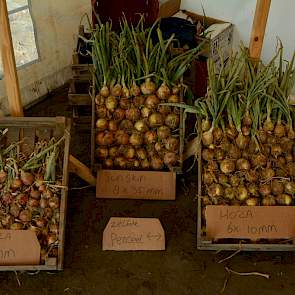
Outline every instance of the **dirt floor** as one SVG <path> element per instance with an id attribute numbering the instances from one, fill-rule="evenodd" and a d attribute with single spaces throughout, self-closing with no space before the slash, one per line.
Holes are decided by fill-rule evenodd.
<path id="1" fill-rule="evenodd" d="M 228 280 L 223 294 L 232 294 L 239 295 L 257 294 L 262 295 L 295 294 L 295 257 L 293 253 L 240 253 L 223 263 L 217 261 L 233 253 L 223 252 L 219 253 L 196 250 L 196 204 L 194 197 L 196 190 L 195 181 L 197 176 L 192 175 L 178 179 L 177 200 L 172 201 L 99 200 L 95 198 L 95 191 L 93 187 L 81 190 L 69 190 L 64 272 L 52 273 L 41 272 L 37 274 L 21 273 L 0 273 L 0 294 L 13 294 L 26 295 L 39 294 L 45 295 L 49 294 L 114 295 L 159 295 L 220 294 L 226 279 Z M 114 252 L 102 251 L 102 232 L 111 216 L 146 217 L 154 217 L 159 218 L 165 230 L 167 246 L 166 251 L 152 252 Z M 71 111 L 67 104 L 66 90 L 62 93 L 51 97 L 27 111 L 26 115 L 43 116 L 65 115 L 70 116 Z M 90 132 L 74 129 L 71 152 L 84 162 L 89 164 L 90 143 Z M 258 272 L 271 275 L 269 279 L 257 276 L 251 276 L 227 275 L 226 266 L 238 272 Z M 84 182 L 71 174 L 70 179 L 70 188 L 85 186 Z M 186 195 L 183 189 L 183 180 L 190 190 Z"/>

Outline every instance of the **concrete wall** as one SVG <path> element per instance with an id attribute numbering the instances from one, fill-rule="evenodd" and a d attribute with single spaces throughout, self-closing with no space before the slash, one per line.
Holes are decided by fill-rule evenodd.
<path id="1" fill-rule="evenodd" d="M 46 94 L 47 92 L 60 86 L 71 77 L 71 73 L 70 68 L 72 52 L 76 42 L 76 37 L 79 23 L 82 15 L 86 12 L 90 14 L 91 8 L 91 0 L 32 0 L 32 9 L 35 25 L 40 56 L 40 60 L 33 64 L 22 68 L 18 72 L 22 97 L 22 101 L 24 106 L 30 103 L 41 96 Z M 0 107 L 7 114 L 8 106 L 4 80 L 0 80 Z"/>

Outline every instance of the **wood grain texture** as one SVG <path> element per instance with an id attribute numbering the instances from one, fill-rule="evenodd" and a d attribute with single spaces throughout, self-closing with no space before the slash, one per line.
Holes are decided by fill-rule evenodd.
<path id="1" fill-rule="evenodd" d="M 253 22 L 249 48 L 250 52 L 250 56 L 254 59 L 258 59 L 260 58 L 262 49 L 265 32 L 268 16 L 271 3 L 271 0 L 257 0 L 255 14 Z"/>
<path id="2" fill-rule="evenodd" d="M 12 116 L 21 117 L 24 115 L 22 106 L 21 99 L 19 84 L 16 67 L 15 57 L 14 52 L 9 21 L 6 0 L 0 0 L 0 42 L 2 57 L 4 76 L 5 85 L 8 98 L 10 112 Z"/>

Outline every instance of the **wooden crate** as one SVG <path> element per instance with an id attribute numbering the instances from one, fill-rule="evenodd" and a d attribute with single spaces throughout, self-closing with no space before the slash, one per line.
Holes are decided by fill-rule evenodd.
<path id="1" fill-rule="evenodd" d="M 68 164 L 70 141 L 70 128 L 71 124 L 70 119 L 63 117 L 50 118 L 44 117 L 37 118 L 37 117 L 32 118 L 28 117 L 5 117 L 0 119 L 0 128 L 7 128 L 8 130 L 7 134 L 5 135 L 10 142 L 18 142 L 21 133 L 24 139 L 24 143 L 22 145 L 23 152 L 32 153 L 36 141 L 44 139 L 49 139 L 53 136 L 57 138 L 65 137 L 63 155 L 63 163 L 62 172 L 63 170 L 62 184 L 65 188 L 61 191 L 60 216 L 60 223 L 58 241 L 59 239 L 58 250 L 58 258 L 49 258 L 45 265 L 0 266 L 0 271 L 37 271 L 39 270 L 54 271 L 63 269 L 64 253 L 65 228 L 66 222 L 67 196 L 68 192 L 67 188 L 68 184 Z"/>
<path id="2" fill-rule="evenodd" d="M 202 150 L 201 141 L 199 138 L 198 161 L 198 202 L 197 213 L 198 211 L 197 220 L 197 248 L 200 250 L 225 250 L 258 251 L 295 251 L 295 239 L 289 239 L 291 240 L 283 239 L 278 239 L 270 241 L 265 239 L 261 239 L 261 242 L 255 242 L 254 240 L 246 239 L 221 239 L 213 241 L 213 240 L 207 237 L 203 231 L 204 219 L 203 221 L 202 202 Z M 240 206 L 246 208 L 244 207 L 250 208 L 247 206 Z M 279 206 L 271 206 L 274 207 L 281 207 Z M 200 125 L 199 128 L 200 131 Z M 284 216 L 281 217 L 284 218 Z"/>

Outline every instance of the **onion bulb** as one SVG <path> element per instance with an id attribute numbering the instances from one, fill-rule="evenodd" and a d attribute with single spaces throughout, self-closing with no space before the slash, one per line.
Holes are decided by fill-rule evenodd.
<path id="1" fill-rule="evenodd" d="M 225 187 L 224 194 L 224 198 L 229 200 L 233 200 L 235 197 L 235 190 L 233 188 L 229 187 L 227 187 L 226 189 Z"/>
<path id="2" fill-rule="evenodd" d="M 293 182 L 288 181 L 288 183 L 287 181 L 284 185 L 284 192 L 287 194 L 294 195 L 295 193 L 295 183 Z"/>
<path id="3" fill-rule="evenodd" d="M 96 156 L 100 159 L 104 159 L 108 157 L 108 148 L 104 147 L 100 146 L 102 147 L 98 147 L 96 151 Z"/>
<path id="4" fill-rule="evenodd" d="M 277 196 L 276 197 L 276 203 L 280 205 L 284 205 L 287 206 L 291 205 L 293 200 L 291 196 L 287 194 L 281 194 Z"/>
<path id="5" fill-rule="evenodd" d="M 108 127 L 108 122 L 105 118 L 101 118 L 97 120 L 96 123 L 96 127 L 99 131 L 103 131 L 107 129 Z"/>
<path id="6" fill-rule="evenodd" d="M 174 137 L 169 137 L 167 140 L 166 138 L 165 147 L 168 151 L 175 152 L 179 149 L 179 139 Z"/>
<path id="7" fill-rule="evenodd" d="M 12 181 L 11 186 L 12 191 L 15 191 L 21 188 L 23 184 L 21 179 L 17 178 L 16 178 Z"/>
<path id="8" fill-rule="evenodd" d="M 110 111 L 112 112 L 116 109 L 117 105 L 117 99 L 113 96 L 108 96 L 110 97 L 106 98 L 105 103 L 106 108 Z"/>
<path id="9" fill-rule="evenodd" d="M 284 136 L 285 136 L 286 133 L 285 126 L 278 122 L 275 127 L 274 131 L 274 135 L 280 138 Z"/>
<path id="10" fill-rule="evenodd" d="M 253 167 L 261 167 L 266 166 L 267 162 L 267 159 L 263 154 L 259 154 L 255 156 L 254 157 L 252 161 L 252 163 Z"/>
<path id="11" fill-rule="evenodd" d="M 141 110 L 141 116 L 144 118 L 148 118 L 152 112 L 152 110 L 151 109 L 147 107 L 143 107 Z"/>
<path id="12" fill-rule="evenodd" d="M 152 156 L 154 157 L 151 157 L 150 166 L 151 164 L 152 169 L 156 170 L 160 170 L 163 169 L 163 161 L 160 157 L 156 156 Z"/>
<path id="13" fill-rule="evenodd" d="M 28 186 L 32 185 L 35 179 L 33 174 L 29 172 L 21 171 L 21 175 L 20 178 L 23 184 Z"/>
<path id="14" fill-rule="evenodd" d="M 203 132 L 208 131 L 211 127 L 211 123 L 209 119 L 207 118 L 205 119 L 203 119 L 201 123 L 201 128 Z"/>
<path id="15" fill-rule="evenodd" d="M 114 166 L 121 169 L 125 169 L 127 165 L 127 160 L 123 157 L 116 157 L 114 160 Z"/>
<path id="16" fill-rule="evenodd" d="M 133 122 L 135 122 L 140 119 L 140 112 L 138 108 L 131 107 L 131 108 L 126 110 L 125 115 L 127 120 L 129 120 Z"/>
<path id="17" fill-rule="evenodd" d="M 251 183 L 255 183 L 258 179 L 258 177 L 259 177 L 257 172 L 255 171 L 257 170 L 248 170 L 245 175 L 245 179 L 249 182 Z"/>
<path id="18" fill-rule="evenodd" d="M 264 170 L 263 168 L 260 174 L 262 180 L 268 180 L 272 179 L 275 175 L 275 171 L 273 169 L 269 168 L 265 168 Z"/>
<path id="19" fill-rule="evenodd" d="M 248 198 L 248 191 L 244 185 L 239 185 L 236 191 L 236 197 L 238 200 L 243 202 L 244 201 Z"/>
<path id="20" fill-rule="evenodd" d="M 218 182 L 223 185 L 229 184 L 228 183 L 228 176 L 222 173 L 222 175 L 221 173 L 218 177 Z"/>
<path id="21" fill-rule="evenodd" d="M 111 89 L 111 95 L 118 97 L 122 95 L 122 86 L 119 84 L 114 85 Z"/>
<path id="22" fill-rule="evenodd" d="M 170 128 L 166 126 L 162 126 L 157 129 L 157 134 L 159 138 L 159 139 L 163 140 L 169 137 L 171 133 Z"/>
<path id="23" fill-rule="evenodd" d="M 119 102 L 120 108 L 124 109 L 125 110 L 129 109 L 131 104 L 131 103 L 130 99 L 126 97 L 121 97 L 123 98 L 120 98 Z"/>
<path id="24" fill-rule="evenodd" d="M 271 186 L 268 184 L 260 184 L 259 187 L 259 192 L 262 196 L 266 196 L 271 194 Z"/>
<path id="25" fill-rule="evenodd" d="M 223 138 L 223 132 L 221 128 L 217 127 L 216 126 L 213 130 L 213 138 L 215 143 L 220 143 Z"/>
<path id="26" fill-rule="evenodd" d="M 172 114 L 168 114 L 165 119 L 165 124 L 170 128 L 173 130 L 175 130 L 179 125 L 180 119 L 179 115 L 178 115 L 174 113 L 170 113 Z"/>
<path id="27" fill-rule="evenodd" d="M 114 120 L 118 120 L 119 121 L 123 120 L 125 117 L 125 110 L 121 108 L 118 108 L 114 111 L 113 116 Z"/>
<path id="28" fill-rule="evenodd" d="M 105 84 L 100 90 L 100 95 L 106 98 L 110 95 L 110 93 L 109 89 Z"/>
<path id="29" fill-rule="evenodd" d="M 143 133 L 147 131 L 148 129 L 148 127 L 144 120 L 140 120 L 136 122 L 134 126 L 134 127 L 138 132 L 142 132 Z"/>
<path id="30" fill-rule="evenodd" d="M 98 118 L 105 118 L 107 115 L 107 110 L 105 106 L 103 105 L 101 106 L 96 106 L 96 114 Z"/>
<path id="31" fill-rule="evenodd" d="M 170 88 L 165 84 L 167 83 L 162 83 L 160 87 L 158 89 L 156 93 L 159 98 L 159 99 L 163 100 L 167 99 L 170 94 Z"/>
<path id="32" fill-rule="evenodd" d="M 277 195 L 282 194 L 284 191 L 284 184 L 277 179 L 274 179 L 271 184 L 271 186 L 272 194 Z"/>
<path id="33" fill-rule="evenodd" d="M 241 158 L 237 160 L 236 164 L 237 170 L 246 170 L 246 171 L 250 170 L 251 166 L 248 160 L 244 159 L 245 158 Z"/>
<path id="34" fill-rule="evenodd" d="M 164 159 L 164 164 L 169 167 L 173 166 L 177 163 L 178 159 L 177 155 L 173 152 L 167 152 L 166 154 L 165 152 Z"/>
<path id="35" fill-rule="evenodd" d="M 227 159 L 223 160 L 220 164 L 220 169 L 222 172 L 223 173 L 227 174 L 231 173 L 235 171 L 235 163 L 234 161 L 229 159 Z"/>
<path id="36" fill-rule="evenodd" d="M 135 149 L 131 146 L 126 146 L 124 150 L 124 154 L 125 158 L 129 159 L 133 159 L 135 156 Z"/>
<path id="37" fill-rule="evenodd" d="M 143 136 L 138 132 L 133 132 L 129 138 L 129 143 L 134 146 L 138 146 L 142 144 L 143 142 Z"/>
<path id="38" fill-rule="evenodd" d="M 274 125 L 270 118 L 267 118 L 263 125 L 263 129 L 267 132 L 270 133 L 274 130 Z"/>
<path id="39" fill-rule="evenodd" d="M 164 105 L 159 105 L 157 109 L 158 112 L 165 116 L 171 113 L 172 111 L 170 106 Z"/>
<path id="40" fill-rule="evenodd" d="M 163 125 L 163 118 L 161 114 L 159 113 L 152 113 L 149 117 L 149 123 L 150 127 L 158 127 L 162 125 Z"/>
<path id="41" fill-rule="evenodd" d="M 270 195 L 263 197 L 261 202 L 263 206 L 272 206 L 276 205 L 276 200 L 274 196 Z"/>
<path id="42" fill-rule="evenodd" d="M 121 121 L 119 126 L 119 130 L 120 129 L 128 131 L 131 131 L 133 128 L 133 123 L 129 120 L 125 119 Z"/>
<path id="43" fill-rule="evenodd" d="M 221 161 L 225 159 L 224 151 L 223 150 L 218 148 L 219 149 L 215 149 L 215 157 L 217 161 Z M 212 150 L 211 148 L 210 150 Z"/>
<path id="44" fill-rule="evenodd" d="M 112 144 L 114 140 L 114 136 L 113 132 L 98 132 L 96 136 L 96 143 L 99 145 L 110 145 Z"/>
<path id="45" fill-rule="evenodd" d="M 160 142 L 156 142 L 155 147 L 156 152 L 159 154 L 162 152 L 163 148 L 163 144 Z"/>
<path id="46" fill-rule="evenodd" d="M 259 203 L 257 198 L 255 198 L 251 197 L 246 200 L 246 205 L 249 206 L 257 206 Z"/>
<path id="47" fill-rule="evenodd" d="M 289 176 L 291 177 L 295 177 L 295 163 L 293 162 L 289 162 L 285 165 L 287 166 L 285 167 L 287 171 Z"/>
<path id="48" fill-rule="evenodd" d="M 220 184 L 216 184 L 215 183 L 211 184 L 208 188 L 208 194 L 211 198 L 214 197 L 222 197 L 223 193 L 223 188 Z"/>
<path id="49" fill-rule="evenodd" d="M 230 183 L 233 187 L 237 187 L 240 183 L 240 179 L 237 175 L 234 175 L 230 176 L 230 180 L 229 178 Z"/>
<path id="50" fill-rule="evenodd" d="M 170 95 L 168 99 L 168 103 L 179 103 L 180 101 L 180 99 L 178 95 L 173 94 L 171 95 Z"/>
<path id="51" fill-rule="evenodd" d="M 276 159 L 279 155 L 281 155 L 283 151 L 281 146 L 279 145 L 281 144 L 272 144 L 271 147 L 271 151 L 272 157 L 273 155 Z"/>
<path id="52" fill-rule="evenodd" d="M 239 159 L 241 156 L 241 152 L 239 148 L 235 145 L 231 144 L 228 153 L 229 158 L 235 159 Z"/>
<path id="53" fill-rule="evenodd" d="M 26 223 L 31 221 L 32 217 L 32 215 L 30 211 L 26 209 L 27 210 L 21 210 L 18 217 L 21 222 Z"/>
<path id="54" fill-rule="evenodd" d="M 207 146 L 211 146 L 209 145 L 213 144 L 213 135 L 210 129 L 209 131 L 203 132 L 202 135 L 202 141 L 203 145 Z"/>
<path id="55" fill-rule="evenodd" d="M 206 161 L 212 161 L 214 158 L 214 151 L 211 149 L 203 149 L 202 152 L 202 158 Z"/>
<path id="56" fill-rule="evenodd" d="M 108 129 L 111 131 L 117 131 L 118 128 L 117 123 L 116 121 L 112 120 L 111 119 L 108 123 Z"/>
<path id="57" fill-rule="evenodd" d="M 105 98 L 104 97 L 100 95 L 96 95 L 95 99 L 95 103 L 97 106 L 101 106 L 104 105 L 105 101 Z"/>
<path id="58" fill-rule="evenodd" d="M 113 160 L 109 158 L 107 159 L 105 159 L 103 163 L 103 167 L 107 169 L 112 169 L 113 167 Z"/>
<path id="59" fill-rule="evenodd" d="M 149 169 L 150 167 L 150 163 L 148 159 L 145 159 L 140 162 L 141 166 L 142 169 L 145 170 Z"/>
<path id="60" fill-rule="evenodd" d="M 265 130 L 261 129 L 259 130 L 258 131 L 258 138 L 261 143 L 266 143 L 267 139 L 267 134 Z"/>
<path id="61" fill-rule="evenodd" d="M 154 93 L 156 91 L 156 87 L 155 83 L 152 82 L 150 78 L 147 78 L 144 83 L 140 85 L 141 92 L 145 95 L 149 95 Z"/>
<path id="62" fill-rule="evenodd" d="M 129 142 L 129 135 L 125 132 L 127 131 L 122 130 L 118 130 L 115 134 L 115 140 L 117 144 L 122 145 L 127 145 Z"/>
<path id="63" fill-rule="evenodd" d="M 143 160 L 147 158 L 147 153 L 145 149 L 143 148 L 138 148 L 136 151 L 137 158 L 140 158 L 138 159 Z"/>
<path id="64" fill-rule="evenodd" d="M 151 131 L 147 131 L 144 135 L 144 142 L 147 144 L 151 144 L 155 143 L 157 139 L 157 135 L 156 131 L 150 130 Z"/>
<path id="65" fill-rule="evenodd" d="M 241 133 L 239 133 L 239 134 L 235 141 L 236 141 L 236 143 L 238 147 L 238 148 L 243 150 L 243 149 L 247 148 L 247 147 L 249 143 L 249 141 L 250 141 L 248 136 L 245 136 Z"/>
<path id="66" fill-rule="evenodd" d="M 145 98 L 142 96 L 135 96 L 133 99 L 133 104 L 135 107 L 139 107 L 138 108 L 143 106 L 145 102 Z"/>
<path id="67" fill-rule="evenodd" d="M 142 93 L 141 92 L 139 87 L 135 82 L 134 80 L 130 89 L 130 92 L 132 96 L 138 96 Z"/>
<path id="68" fill-rule="evenodd" d="M 251 183 L 248 185 L 247 186 L 248 191 L 251 196 L 259 197 L 259 193 L 256 185 L 252 183 Z"/>
<path id="69" fill-rule="evenodd" d="M 214 176 L 212 172 L 206 171 L 203 173 L 203 182 L 208 185 L 213 183 L 214 181 Z"/>

